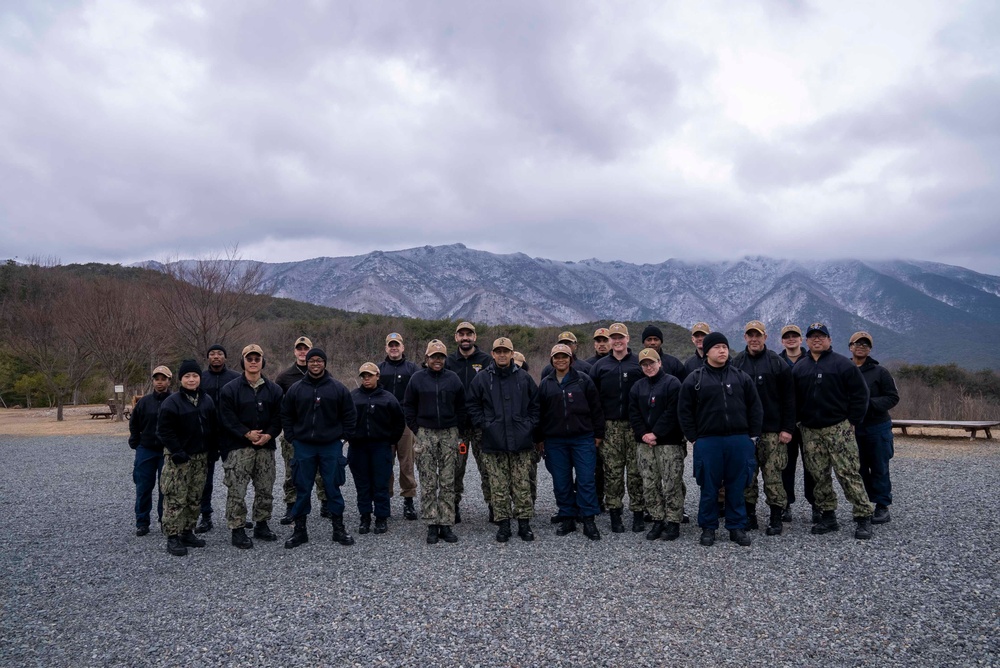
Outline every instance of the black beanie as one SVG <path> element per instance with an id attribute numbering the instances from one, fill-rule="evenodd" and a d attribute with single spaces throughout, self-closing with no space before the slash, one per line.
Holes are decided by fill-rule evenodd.
<path id="1" fill-rule="evenodd" d="M 206 355 L 211 352 L 217 350 L 222 352 L 225 357 L 229 357 L 225 349 L 221 344 L 215 344 L 208 348 Z"/>
<path id="2" fill-rule="evenodd" d="M 714 346 L 720 344 L 724 344 L 729 347 L 728 339 L 720 332 L 712 332 L 705 336 L 702 349 L 705 354 Z"/>
<path id="3" fill-rule="evenodd" d="M 188 359 L 182 362 L 178 371 L 178 378 L 181 378 L 188 373 L 195 373 L 201 376 L 201 369 L 197 361 Z"/>
<path id="4" fill-rule="evenodd" d="M 645 327 L 642 333 L 642 341 L 651 336 L 654 336 L 658 338 L 663 342 L 663 335 L 661 329 L 653 325 L 649 325 Z"/>
<path id="5" fill-rule="evenodd" d="M 317 356 L 321 358 L 326 364 L 328 360 L 326 354 L 321 348 L 315 347 L 309 350 L 306 355 L 306 359 L 307 363 L 310 358 Z"/>

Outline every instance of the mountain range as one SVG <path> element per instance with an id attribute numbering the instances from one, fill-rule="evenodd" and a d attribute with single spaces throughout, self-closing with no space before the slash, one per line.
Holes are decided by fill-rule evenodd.
<path id="1" fill-rule="evenodd" d="M 835 349 L 845 353 L 847 339 L 854 330 L 868 330 L 875 340 L 873 356 L 884 362 L 903 360 L 912 363 L 956 363 L 971 368 L 1000 368 L 1000 352 L 990 342 L 1000 338 L 1000 278 L 945 264 L 920 261 L 793 261 L 758 256 L 719 262 L 693 262 L 671 259 L 655 265 L 591 259 L 567 263 L 519 254 L 495 254 L 456 244 L 394 251 L 376 251 L 355 257 L 317 258 L 294 262 L 265 264 L 265 287 L 275 295 L 351 311 L 431 319 L 465 319 L 493 324 L 559 325 L 605 320 L 676 323 L 685 327 L 702 320 L 728 335 L 734 348 L 742 348 L 742 327 L 748 320 L 760 319 L 769 327 L 769 346 L 780 351 L 779 330 L 787 322 L 804 328 L 818 320 L 830 326 Z"/>

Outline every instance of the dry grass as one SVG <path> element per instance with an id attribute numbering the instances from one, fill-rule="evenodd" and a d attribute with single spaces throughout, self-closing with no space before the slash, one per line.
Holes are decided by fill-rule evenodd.
<path id="1" fill-rule="evenodd" d="M 102 419 L 96 420 L 90 418 L 90 413 L 109 409 L 106 404 L 89 405 L 64 407 L 64 420 L 60 422 L 56 420 L 56 408 L 15 409 L 0 409 L 0 435 L 25 436 L 107 435 L 114 435 L 128 438 L 128 423 Z"/>

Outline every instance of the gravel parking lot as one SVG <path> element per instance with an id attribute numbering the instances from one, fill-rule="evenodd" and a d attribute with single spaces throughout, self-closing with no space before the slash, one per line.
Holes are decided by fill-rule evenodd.
<path id="1" fill-rule="evenodd" d="M 396 498 L 388 534 L 357 536 L 352 482 L 346 486 L 348 526 L 358 541 L 352 548 L 331 543 L 329 523 L 311 517 L 309 544 L 292 551 L 281 547 L 291 528 L 272 524 L 281 539 L 241 552 L 229 544 L 229 532 L 218 522 L 205 547 L 182 559 L 168 555 L 161 534 L 133 535 L 131 452 L 120 437 L 0 437 L 0 522 L 4 528 L 0 551 L 0 665 L 200 665 L 517 666 L 776 665 L 997 665 L 1000 660 L 1000 539 L 1000 515 L 994 510 L 1000 482 L 1000 448 L 993 442 L 896 440 L 893 522 L 877 528 L 871 542 L 854 541 L 850 511 L 841 498 L 839 534 L 812 537 L 804 502 L 781 538 L 756 533 L 752 548 L 738 548 L 721 530 L 715 547 L 700 547 L 695 524 L 684 525 L 679 542 L 646 541 L 642 534 L 610 534 L 606 515 L 598 519 L 604 538 L 592 544 L 579 533 L 559 539 L 547 519 L 554 509 L 549 475 L 540 467 L 535 542 L 495 543 L 471 459 L 458 544 L 425 545 L 423 523 L 404 521 Z M 216 519 L 221 520 L 226 504 L 220 469 L 216 479 Z M 689 456 L 687 509 L 694 515 L 697 487 L 690 478 Z"/>

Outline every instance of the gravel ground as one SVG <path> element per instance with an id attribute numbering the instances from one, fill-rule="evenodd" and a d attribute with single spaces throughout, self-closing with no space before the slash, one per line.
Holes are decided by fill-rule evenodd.
<path id="1" fill-rule="evenodd" d="M 606 515 L 598 520 L 604 539 L 592 544 L 580 534 L 557 538 L 547 519 L 554 509 L 549 475 L 540 467 L 535 542 L 495 543 L 471 460 L 458 544 L 425 545 L 423 523 L 402 521 L 400 501 L 394 498 L 389 534 L 357 536 L 353 482 L 345 487 L 348 526 L 358 541 L 352 548 L 331 544 L 329 525 L 313 513 L 309 544 L 292 551 L 281 547 L 291 528 L 273 524 L 280 541 L 242 552 L 231 546 L 224 526 L 207 533 L 208 547 L 181 559 L 167 555 L 162 535 L 133 536 L 131 453 L 120 439 L 85 436 L 37 438 L 0 437 L 0 518 L 4 539 L 0 545 L 0 665 L 321 665 L 398 666 L 455 665 L 621 666 L 672 665 L 1000 665 L 999 514 L 988 511 L 1000 487 L 1000 450 L 993 442 L 935 446 L 899 438 L 893 463 L 895 501 L 892 523 L 877 528 L 871 542 L 854 541 L 849 508 L 841 498 L 839 534 L 809 535 L 808 506 L 800 503 L 784 536 L 771 538 L 758 531 L 751 549 L 729 544 L 723 531 L 712 549 L 697 545 L 698 528 L 684 524 L 679 542 L 646 541 L 641 534 L 611 535 Z M 226 507 L 220 469 L 217 473 L 214 503 L 218 520 Z M 688 509 L 694 514 L 696 487 L 688 458 Z"/>

